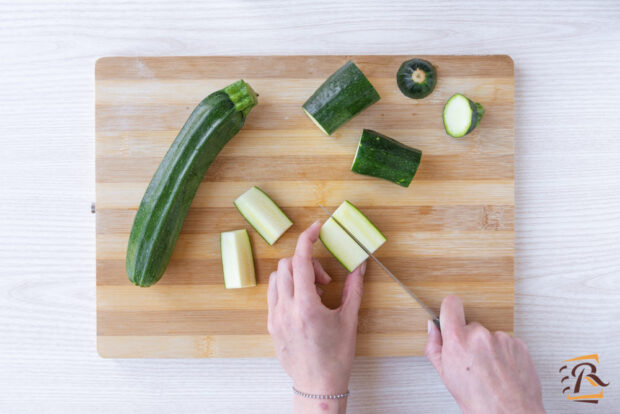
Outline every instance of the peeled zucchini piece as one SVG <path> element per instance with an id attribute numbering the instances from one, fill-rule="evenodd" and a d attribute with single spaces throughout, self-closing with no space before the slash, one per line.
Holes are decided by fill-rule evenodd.
<path id="1" fill-rule="evenodd" d="M 330 253 L 350 272 L 359 266 L 362 262 L 368 258 L 367 254 L 338 224 L 339 223 L 343 226 L 369 251 L 373 253 L 386 241 L 385 237 L 368 218 L 351 203 L 345 200 L 326 222 L 322 225 L 319 235 L 320 239 Z M 334 218 L 339 222 L 337 223 Z"/>
<path id="2" fill-rule="evenodd" d="M 256 285 L 254 264 L 252 250 L 249 235 L 246 229 L 226 232 L 222 232 L 220 237 L 221 253 L 225 286 L 227 289 L 251 287 Z"/>
<path id="3" fill-rule="evenodd" d="M 351 272 L 369 257 L 364 250 L 330 217 L 322 226 L 319 234 L 319 238 L 328 251 L 350 272 Z"/>
<path id="4" fill-rule="evenodd" d="M 396 74 L 398 87 L 405 96 L 415 99 L 420 99 L 429 95 L 434 89 L 436 84 L 437 76 L 435 67 L 428 61 L 423 59 L 416 58 L 403 62 Z"/>
<path id="5" fill-rule="evenodd" d="M 474 130 L 479 124 L 485 112 L 484 108 L 480 103 L 476 103 L 461 94 L 454 94 L 445 104 L 443 112 L 443 121 L 446 133 L 451 136 L 457 138 L 465 136 Z"/>
<path id="6" fill-rule="evenodd" d="M 243 216 L 269 245 L 273 245 L 287 229 L 291 227 L 293 223 L 266 193 L 256 186 L 253 186 L 234 201 L 234 204 Z"/>
<path id="7" fill-rule="evenodd" d="M 385 237 L 367 217 L 349 201 L 345 200 L 332 215 L 342 225 L 368 250 L 372 253 L 376 250 L 386 241 Z"/>

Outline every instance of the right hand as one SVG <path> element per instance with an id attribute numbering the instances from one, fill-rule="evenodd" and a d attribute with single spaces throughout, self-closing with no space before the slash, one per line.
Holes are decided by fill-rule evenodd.
<path id="1" fill-rule="evenodd" d="M 448 296 L 443 301 L 440 313 L 441 333 L 433 323 L 429 321 L 429 334 L 425 354 L 464 413 L 468 414 L 493 413 L 525 413 L 532 414 L 545 412 L 542 401 L 541 384 L 524 342 L 503 332 L 491 333 L 479 323 L 473 322 L 466 325 L 462 301 L 456 296 Z"/>

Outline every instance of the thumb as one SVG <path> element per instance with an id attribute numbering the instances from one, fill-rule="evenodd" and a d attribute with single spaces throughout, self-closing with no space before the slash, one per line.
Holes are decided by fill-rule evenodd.
<path id="1" fill-rule="evenodd" d="M 343 312 L 350 317 L 357 317 L 362 299 L 363 289 L 363 278 L 366 268 L 366 262 L 364 262 L 351 273 L 347 276 L 343 290 L 341 307 Z"/>
<path id="2" fill-rule="evenodd" d="M 428 320 L 428 336 L 427 343 L 425 349 L 425 355 L 439 374 L 441 375 L 441 363 L 442 341 L 442 337 L 440 332 L 436 325 L 432 321 Z"/>

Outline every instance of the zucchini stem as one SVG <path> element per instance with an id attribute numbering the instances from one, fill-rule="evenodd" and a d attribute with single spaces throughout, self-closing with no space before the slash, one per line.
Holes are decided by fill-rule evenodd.
<path id="1" fill-rule="evenodd" d="M 426 74 L 422 69 L 418 68 L 412 72 L 411 78 L 413 82 L 419 84 L 423 83 L 426 79 Z"/>
<path id="2" fill-rule="evenodd" d="M 223 89 L 235 106 L 235 110 L 243 113 L 245 117 L 257 103 L 257 93 L 253 90 L 249 84 L 242 80 L 239 80 Z"/>

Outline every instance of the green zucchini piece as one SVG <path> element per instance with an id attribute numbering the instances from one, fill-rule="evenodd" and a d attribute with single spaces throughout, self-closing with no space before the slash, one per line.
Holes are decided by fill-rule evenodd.
<path id="1" fill-rule="evenodd" d="M 420 99 L 426 97 L 434 90 L 437 79 L 436 69 L 429 61 L 422 59 L 416 58 L 403 62 L 397 72 L 396 78 L 399 89 L 406 96 L 415 99 Z"/>
<path id="2" fill-rule="evenodd" d="M 249 287 L 256 286 L 255 271 L 252 250 L 249 235 L 246 229 L 225 232 L 221 232 L 220 241 L 221 255 L 225 286 L 228 289 Z"/>
<path id="3" fill-rule="evenodd" d="M 253 186 L 234 201 L 235 206 L 243 216 L 269 245 L 273 245 L 293 223 L 269 196 L 258 187 Z"/>
<path id="4" fill-rule="evenodd" d="M 386 241 L 385 237 L 363 213 L 348 201 L 344 201 L 326 222 L 322 226 L 319 233 L 319 238 L 330 253 L 350 272 L 359 266 L 362 262 L 368 258 L 367 253 L 340 227 L 338 223 L 345 227 L 367 250 L 373 253 Z"/>
<path id="5" fill-rule="evenodd" d="M 372 130 L 364 129 L 363 131 L 351 169 L 354 172 L 387 180 L 404 187 L 408 187 L 413 179 L 421 162 L 422 151 L 405 145 L 391 138 Z"/>
<path id="6" fill-rule="evenodd" d="M 170 259 L 187 213 L 200 183 L 209 167 L 217 155 L 229 140 L 233 138 L 242 127 L 249 112 L 257 103 L 257 95 L 247 83 L 241 80 L 213 93 L 200 102 L 191 114 L 164 157 L 147 188 L 136 214 L 129 238 L 126 259 L 126 270 L 130 281 L 136 285 L 144 287 L 151 286 L 161 278 L 165 271 Z"/>
<path id="7" fill-rule="evenodd" d="M 446 103 L 443 110 L 443 121 L 446 133 L 451 136 L 457 138 L 465 136 L 474 130 L 479 124 L 485 112 L 484 108 L 480 103 L 476 103 L 461 94 L 454 94 Z"/>
<path id="8" fill-rule="evenodd" d="M 352 61 L 349 61 L 328 78 L 301 107 L 309 117 L 326 135 L 330 135 L 346 122 L 371 105 L 379 101 L 380 97 L 378 93 L 363 73 Z"/>

